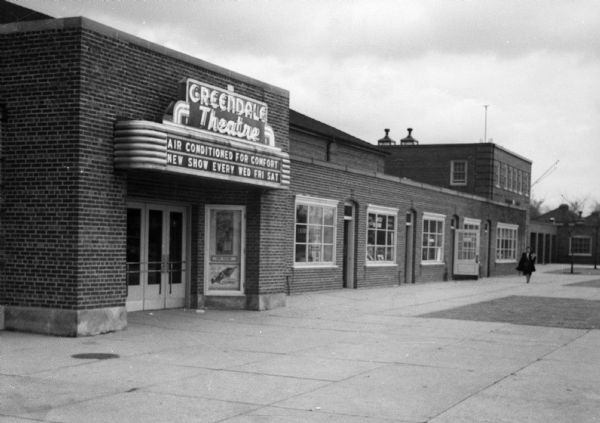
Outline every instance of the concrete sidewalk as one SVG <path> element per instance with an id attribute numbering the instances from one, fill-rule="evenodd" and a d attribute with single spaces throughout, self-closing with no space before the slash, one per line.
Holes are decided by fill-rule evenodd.
<path id="1" fill-rule="evenodd" d="M 89 338 L 60 338 L 0 331 L 0 422 L 6 422 L 254 422 L 435 422 L 600 422 L 600 330 L 518 325 L 510 323 L 419 317 L 428 313 L 511 296 L 524 297 L 574 298 L 600 301 L 600 287 L 571 285 L 576 282 L 599 281 L 600 275 L 546 273 L 566 266 L 540 266 L 529 285 L 520 277 L 488 278 L 477 281 L 443 282 L 364 290 L 342 290 L 288 297 L 288 307 L 265 312 L 176 310 L 130 313 L 128 330 Z M 114 354 L 113 358 L 101 359 L 100 354 Z"/>

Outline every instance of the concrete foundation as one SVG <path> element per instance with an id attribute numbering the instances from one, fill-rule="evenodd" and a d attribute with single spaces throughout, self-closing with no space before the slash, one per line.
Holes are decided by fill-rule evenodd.
<path id="1" fill-rule="evenodd" d="M 256 295 L 234 296 L 206 296 L 202 295 L 198 296 L 198 308 L 230 309 L 239 310 L 253 310 L 262 311 L 286 306 L 286 295 L 282 293 L 276 294 Z"/>
<path id="2" fill-rule="evenodd" d="M 4 317 L 4 329 L 53 335 L 74 337 L 95 335 L 125 329 L 127 325 L 127 317 L 125 307 L 114 307 L 84 310 L 75 310 L 14 306 L 5 306 Z"/>

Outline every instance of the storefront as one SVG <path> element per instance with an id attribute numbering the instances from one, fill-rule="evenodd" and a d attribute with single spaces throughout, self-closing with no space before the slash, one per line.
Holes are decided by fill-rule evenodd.
<path id="1" fill-rule="evenodd" d="M 289 255 L 285 243 L 293 231 L 284 217 L 294 212 L 289 201 L 290 171 L 288 128 L 289 95 L 287 91 L 128 35 L 83 18 L 66 18 L 0 25 L 2 46 L 9 71 L 3 75 L 1 94 L 4 103 L 2 129 L 3 177 L 3 268 L 2 303 L 7 328 L 65 335 L 87 335 L 125 328 L 127 311 L 188 307 L 220 307 L 259 310 L 284 305 Z"/>
<path id="2" fill-rule="evenodd" d="M 65 18 L 0 25 L 0 40 L 5 63 L 0 95 L 3 102 L 0 138 L 2 145 L 1 227 L 2 284 L 0 294 L 7 329 L 71 336 L 90 335 L 126 328 L 128 312 L 172 308 L 217 308 L 262 310 L 285 306 L 287 295 L 316 290 L 372 287 L 451 279 L 462 272 L 479 278 L 513 271 L 515 256 L 527 233 L 525 208 L 384 174 L 384 153 L 376 146 L 290 110 L 288 91 L 81 18 Z"/>

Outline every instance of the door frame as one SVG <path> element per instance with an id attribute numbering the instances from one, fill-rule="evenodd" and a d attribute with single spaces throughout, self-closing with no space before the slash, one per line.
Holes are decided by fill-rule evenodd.
<path id="1" fill-rule="evenodd" d="M 127 291 L 126 306 L 127 311 L 175 308 L 189 307 L 190 303 L 191 247 L 191 238 L 190 234 L 191 222 L 191 215 L 189 206 L 180 203 L 168 202 L 154 202 L 135 199 L 127 199 L 125 206 L 125 210 L 130 209 L 138 209 L 141 211 L 140 222 L 140 282 L 141 298 L 134 301 L 129 301 L 129 286 L 127 286 L 127 277 L 125 282 Z M 147 256 L 148 252 L 148 238 L 149 234 L 148 219 L 149 210 L 161 210 L 163 213 L 162 234 L 162 249 L 163 253 L 168 246 L 165 241 L 170 229 L 166 228 L 165 222 L 168 222 L 169 211 L 177 211 L 183 213 L 182 244 L 182 256 L 183 266 L 182 279 L 184 295 L 183 304 L 180 305 L 170 306 L 168 300 L 166 281 L 168 277 L 168 270 L 161 270 L 161 291 L 164 291 L 162 305 L 158 308 L 152 307 L 146 308 L 146 293 L 148 270 Z"/>
<path id="2" fill-rule="evenodd" d="M 480 231 L 475 229 L 457 229 L 454 230 L 455 236 L 453 272 L 454 275 L 463 276 L 472 276 L 479 277 L 480 248 Z M 471 261 L 459 260 L 458 256 L 460 251 L 462 251 L 460 243 L 462 234 L 475 236 L 474 259 Z M 464 264 L 469 263 L 471 264 Z"/>
<path id="3" fill-rule="evenodd" d="M 204 257 L 204 276 L 203 291 L 205 296 L 241 296 L 245 295 L 245 273 L 246 251 L 246 206 L 242 205 L 232 205 L 208 204 L 205 207 Z M 210 290 L 208 282 L 210 278 L 210 252 L 211 230 L 211 210 L 228 210 L 241 212 L 240 237 L 241 246 L 240 247 L 240 285 L 239 290 Z"/>
<path id="4" fill-rule="evenodd" d="M 343 251 L 343 288 L 356 288 L 355 267 L 356 269 L 356 250 L 355 246 L 356 224 L 357 220 L 356 215 L 358 208 L 354 202 L 350 201 L 346 201 L 344 204 Z M 346 207 L 351 207 L 351 215 L 346 215 Z"/>

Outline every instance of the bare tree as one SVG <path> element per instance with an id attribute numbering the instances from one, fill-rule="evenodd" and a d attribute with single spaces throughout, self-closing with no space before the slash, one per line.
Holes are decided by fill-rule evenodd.
<path id="1" fill-rule="evenodd" d="M 580 198 L 568 198 L 564 195 L 561 195 L 561 196 L 568 206 L 570 211 L 580 214 L 584 212 L 586 204 L 588 200 L 588 197 Z"/>
<path id="2" fill-rule="evenodd" d="M 544 199 L 538 199 L 531 197 L 529 202 L 529 206 L 530 218 L 533 219 L 537 218 L 545 212 L 545 208 L 543 207 Z"/>

